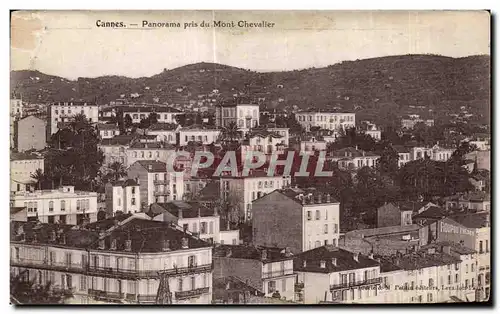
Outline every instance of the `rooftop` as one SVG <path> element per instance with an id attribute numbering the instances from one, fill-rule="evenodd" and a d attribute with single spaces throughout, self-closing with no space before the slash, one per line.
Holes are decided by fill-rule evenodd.
<path id="1" fill-rule="evenodd" d="M 313 188 L 304 189 L 300 188 L 288 188 L 272 191 L 275 192 L 280 193 L 286 196 L 300 204 L 305 205 L 319 204 L 330 203 L 338 203 L 340 202 L 328 194 L 323 193 Z"/>
<path id="2" fill-rule="evenodd" d="M 134 163 L 136 163 L 140 165 L 149 172 L 165 172 L 167 171 L 166 167 L 166 163 L 160 161 L 150 160 L 139 160 Z"/>
<path id="3" fill-rule="evenodd" d="M 440 207 L 436 206 L 430 206 L 429 208 L 422 212 L 414 216 L 413 215 L 413 219 L 423 218 L 440 219 L 446 216 L 447 215 L 445 211 Z"/>
<path id="4" fill-rule="evenodd" d="M 343 158 L 370 157 L 379 157 L 381 156 L 375 154 L 375 153 L 363 151 L 354 147 L 348 147 L 334 151 L 330 151 L 329 154 L 331 157 L 338 158 Z"/>
<path id="5" fill-rule="evenodd" d="M 154 203 L 158 206 L 151 206 L 150 210 L 149 212 L 154 215 L 160 214 L 165 211 L 166 211 L 178 218 L 187 218 L 204 217 L 208 217 L 215 216 L 214 210 L 208 208 L 199 202 L 195 201 L 186 201 L 177 200 L 164 203 Z M 157 207 L 161 207 L 164 211 L 159 211 Z"/>
<path id="6" fill-rule="evenodd" d="M 121 145 L 125 146 L 126 145 L 130 145 L 133 140 L 134 140 L 135 136 L 133 135 L 117 135 L 112 138 L 106 139 L 102 139 L 99 145 L 104 146 L 108 146 Z"/>
<path id="7" fill-rule="evenodd" d="M 16 152 L 12 152 L 10 156 L 10 160 L 12 161 L 19 160 L 28 160 L 39 159 L 43 159 L 43 157 L 35 155 L 35 154 L 20 153 Z"/>
<path id="8" fill-rule="evenodd" d="M 251 246 L 239 245 L 222 245 L 214 248 L 214 257 L 220 257 L 246 259 L 257 260 L 262 261 L 263 264 L 268 263 L 275 262 L 292 259 L 293 257 L 292 253 L 286 253 L 286 249 L 284 250 L 280 248 L 268 248 Z"/>
<path id="9" fill-rule="evenodd" d="M 161 106 L 143 105 L 137 104 L 133 104 L 135 105 L 121 106 L 119 107 L 125 114 L 130 112 L 131 113 L 136 113 L 134 112 L 141 113 L 139 112 L 148 113 L 154 112 L 159 113 L 179 113 L 183 112 L 173 107 Z"/>
<path id="10" fill-rule="evenodd" d="M 150 143 L 142 142 L 136 142 L 131 145 L 130 146 L 131 149 L 163 149 L 174 150 L 176 149 L 175 145 L 167 144 L 159 142 L 148 142 Z"/>
<path id="11" fill-rule="evenodd" d="M 380 264 L 377 261 L 361 254 L 357 254 L 338 247 L 335 247 L 331 245 L 326 245 L 299 254 L 294 257 L 294 270 L 299 271 L 325 273 L 330 273 L 349 270 L 359 269 L 378 266 Z"/>
<path id="12" fill-rule="evenodd" d="M 153 131 L 167 130 L 171 131 L 176 130 L 178 126 L 176 124 L 170 123 L 158 123 L 151 125 L 148 129 L 148 130 Z"/>
<path id="13" fill-rule="evenodd" d="M 449 218 L 459 223 L 468 228 L 478 228 L 489 227 L 490 225 L 490 213 L 488 212 L 479 212 L 475 213 L 469 213 L 453 215 L 448 217 Z"/>
<path id="14" fill-rule="evenodd" d="M 413 225 L 401 226 L 393 226 L 377 228 L 365 229 L 354 230 L 350 231 L 345 234 L 346 237 L 367 237 L 384 236 L 397 234 L 402 233 L 408 233 L 413 231 L 417 231 L 420 227 L 414 223 Z"/>
<path id="15" fill-rule="evenodd" d="M 183 131 L 195 131 L 204 130 L 217 131 L 217 128 L 213 126 L 209 125 L 198 124 L 194 124 L 189 126 L 183 127 L 179 130 L 182 132 Z"/>
<path id="16" fill-rule="evenodd" d="M 132 179 L 129 179 L 125 180 L 119 180 L 112 183 L 110 183 L 114 186 L 119 186 L 123 187 L 132 186 L 140 186 L 140 185 L 136 180 Z"/>
<path id="17" fill-rule="evenodd" d="M 106 124 L 100 123 L 96 125 L 99 130 L 117 130 L 120 128 L 117 125 L 113 124 Z"/>
<path id="18" fill-rule="evenodd" d="M 400 254 L 387 257 L 380 258 L 382 267 L 381 268 L 382 272 L 392 271 L 400 269 L 405 270 L 413 270 L 431 267 L 456 264 L 461 262 L 460 258 L 437 250 L 431 254 L 428 249 L 422 249 L 417 252 L 408 253 L 404 255 Z"/>

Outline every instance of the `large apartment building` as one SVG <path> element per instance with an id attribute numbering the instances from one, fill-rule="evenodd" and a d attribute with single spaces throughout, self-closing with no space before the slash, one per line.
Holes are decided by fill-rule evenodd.
<path id="1" fill-rule="evenodd" d="M 10 191 L 13 192 L 27 191 L 36 189 L 37 181 L 32 177 L 36 172 L 38 168 L 44 173 L 44 158 L 40 156 L 32 154 L 20 153 L 11 153 L 10 160 L 10 174 L 11 184 Z"/>
<path id="2" fill-rule="evenodd" d="M 333 112 L 318 110 L 305 110 L 295 114 L 296 121 L 304 127 L 306 131 L 310 131 L 312 127 L 318 127 L 322 129 L 330 130 L 334 130 L 354 128 L 356 125 L 355 113 L 351 113 Z"/>
<path id="3" fill-rule="evenodd" d="M 58 124 L 60 123 L 69 122 L 75 116 L 79 114 L 83 114 L 88 119 L 90 123 L 97 123 L 99 115 L 98 110 L 98 105 L 94 103 L 82 102 L 59 102 L 51 104 L 48 108 L 48 125 L 47 138 L 50 138 L 50 136 L 58 131 Z"/>
<path id="4" fill-rule="evenodd" d="M 11 202 L 13 207 L 25 207 L 28 211 L 28 219 L 35 220 L 37 219 L 44 223 L 54 223 L 59 222 L 65 224 L 73 225 L 82 224 L 86 218 L 92 222 L 97 220 L 97 214 L 98 210 L 97 203 L 97 192 L 75 191 L 73 186 L 63 186 L 56 190 L 38 190 L 31 192 L 27 191 L 13 192 L 11 196 Z"/>
<path id="5" fill-rule="evenodd" d="M 217 106 L 215 115 L 216 119 L 216 126 L 220 128 L 226 127 L 230 125 L 230 123 L 235 123 L 239 129 L 245 132 L 252 128 L 258 127 L 260 119 L 259 105 L 248 102 L 244 103 L 232 103 L 222 104 Z"/>
<path id="6" fill-rule="evenodd" d="M 44 285 L 50 282 L 52 288 L 69 292 L 73 295 L 72 303 L 84 304 L 101 303 L 144 304 L 155 304 L 159 293 L 165 296 L 159 303 L 170 304 L 194 303 L 210 304 L 212 297 L 212 251 L 209 244 L 194 237 L 169 223 L 140 219 L 132 215 L 126 215 L 118 219 L 103 220 L 77 229 L 67 225 L 26 222 L 11 222 L 10 262 L 11 268 L 11 276 L 18 276 L 23 280 L 30 280 L 38 284 Z"/>
<path id="7" fill-rule="evenodd" d="M 252 202 L 257 199 L 277 189 L 281 189 L 287 187 L 291 184 L 291 180 L 290 176 L 268 176 L 266 171 L 260 171 L 250 171 L 249 176 L 239 176 L 235 177 L 229 176 L 222 176 L 220 179 L 220 197 L 231 202 L 236 204 L 243 215 L 245 221 L 251 220 L 252 214 Z"/>
<path id="8" fill-rule="evenodd" d="M 339 225 L 340 221 L 339 210 L 340 203 L 327 194 L 322 194 L 312 190 L 305 190 L 294 188 L 289 188 L 275 191 L 261 197 L 253 202 L 253 216 L 252 220 L 253 234 L 253 243 L 258 246 L 275 247 L 288 247 L 295 254 L 325 245 L 337 246 L 339 238 Z"/>

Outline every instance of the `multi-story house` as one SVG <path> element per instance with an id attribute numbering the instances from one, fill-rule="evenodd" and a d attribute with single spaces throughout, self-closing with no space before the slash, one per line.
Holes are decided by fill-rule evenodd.
<path id="1" fill-rule="evenodd" d="M 14 207 L 26 207 L 28 210 L 28 219 L 37 219 L 45 223 L 52 223 L 59 222 L 72 225 L 82 224 L 85 219 L 89 219 L 94 222 L 97 218 L 98 207 L 97 209 L 97 193 L 84 191 L 75 191 L 73 186 L 64 186 L 57 190 L 38 190 L 31 192 L 23 191 L 11 193 L 11 201 Z"/>
<path id="2" fill-rule="evenodd" d="M 36 182 L 31 176 L 39 169 L 44 173 L 44 158 L 38 155 L 33 154 L 19 153 L 11 153 L 10 159 L 10 163 L 11 191 L 25 191 L 32 190 L 36 188 Z"/>
<path id="3" fill-rule="evenodd" d="M 105 124 L 99 123 L 97 126 L 98 131 L 101 139 L 110 139 L 116 136 L 120 135 L 120 131 L 119 127 L 115 124 Z"/>
<path id="4" fill-rule="evenodd" d="M 179 127 L 179 125 L 172 123 L 157 123 L 150 126 L 146 131 L 146 135 L 155 135 L 158 142 L 162 142 L 173 145 L 177 144 L 177 130 Z"/>
<path id="5" fill-rule="evenodd" d="M 76 229 L 66 225 L 39 224 L 31 222 L 11 222 L 11 276 L 17 276 L 44 285 L 50 282 L 53 289 L 71 292 L 73 296 L 72 303 L 84 304 L 101 303 L 150 304 L 210 304 L 212 297 L 212 251 L 210 245 L 167 223 L 140 219 L 134 216 L 127 215 L 119 220 L 115 219 L 105 220 Z M 157 301 L 158 293 L 164 297 Z"/>
<path id="6" fill-rule="evenodd" d="M 50 136 L 58 131 L 58 124 L 62 122 L 67 122 L 71 121 L 73 117 L 79 114 L 83 114 L 88 119 L 90 123 L 97 123 L 99 115 L 98 112 L 98 107 L 95 103 L 79 102 L 57 102 L 59 103 L 54 103 L 49 106 L 47 111 L 48 115 L 48 128 L 47 137 L 50 138 Z"/>
<path id="7" fill-rule="evenodd" d="M 289 128 L 283 127 L 279 127 L 275 124 L 269 124 L 260 126 L 262 129 L 268 130 L 266 131 L 271 132 L 281 135 L 279 136 L 282 136 L 282 140 L 283 140 L 285 145 L 288 146 L 289 144 L 290 135 L 289 134 Z"/>
<path id="8" fill-rule="evenodd" d="M 312 127 L 317 127 L 322 129 L 333 130 L 345 129 L 354 128 L 356 124 L 355 119 L 355 113 L 346 113 L 326 111 L 316 109 L 314 110 L 307 110 L 296 113 L 295 117 L 298 123 L 304 127 L 306 131 L 310 131 Z"/>
<path id="9" fill-rule="evenodd" d="M 15 124 L 15 146 L 19 152 L 30 150 L 43 150 L 46 146 L 46 121 L 42 119 L 38 118 L 34 116 L 28 116 L 19 120 Z"/>
<path id="10" fill-rule="evenodd" d="M 153 160 L 139 160 L 132 164 L 128 169 L 128 179 L 137 179 L 140 185 L 140 189 L 141 209 L 154 203 L 162 203 L 173 200 L 182 200 L 184 193 L 184 179 L 182 173 L 176 172 L 167 172 L 166 164 L 162 162 Z"/>
<path id="11" fill-rule="evenodd" d="M 211 243 L 220 243 L 223 241 L 227 244 L 239 245 L 239 230 L 231 230 L 221 231 L 220 222 L 220 217 L 216 209 L 209 208 L 200 202 L 194 201 L 189 202 L 181 201 L 173 201 L 165 203 L 155 203 L 151 205 L 148 215 L 152 216 L 154 220 L 167 221 L 172 222 L 182 227 L 184 231 L 189 231 L 200 238 Z"/>
<path id="12" fill-rule="evenodd" d="M 376 125 L 372 123 L 364 120 L 361 126 L 361 132 L 371 137 L 376 141 L 380 141 L 382 132 L 381 131 Z"/>
<path id="13" fill-rule="evenodd" d="M 327 148 L 327 143 L 322 136 L 305 135 L 298 138 L 296 138 L 294 142 L 291 146 L 293 147 L 302 154 L 314 155 L 317 151 L 325 151 Z"/>
<path id="14" fill-rule="evenodd" d="M 398 167 L 400 168 L 404 166 L 407 163 L 412 160 L 411 158 L 412 156 L 409 148 L 406 147 L 401 145 L 394 145 L 393 148 L 398 154 L 399 158 L 398 161 Z"/>
<path id="15" fill-rule="evenodd" d="M 102 151 L 104 156 L 104 160 L 103 165 L 106 166 L 115 162 L 119 162 L 126 166 L 129 164 L 127 158 L 127 151 L 131 144 L 133 143 L 134 137 L 133 135 L 120 135 L 112 138 L 106 139 L 102 139 L 98 145 L 98 148 Z"/>
<path id="16" fill-rule="evenodd" d="M 177 124 L 176 116 L 183 114 L 180 110 L 170 107 L 161 106 L 141 105 L 132 105 L 128 106 L 123 106 L 119 108 L 123 113 L 123 117 L 129 115 L 133 123 L 140 123 L 141 120 L 148 118 L 151 113 L 156 113 L 157 121 L 160 123 L 170 123 Z"/>
<path id="17" fill-rule="evenodd" d="M 413 115 L 413 116 L 406 118 L 402 119 L 401 122 L 401 127 L 404 129 L 413 129 L 418 123 L 422 123 L 428 127 L 432 127 L 434 124 L 434 119 L 425 119 L 425 120 L 420 118 L 419 115 Z"/>
<path id="18" fill-rule="evenodd" d="M 377 303 L 380 294 L 379 290 L 381 281 L 380 272 L 380 266 L 378 262 L 366 256 L 348 251 L 331 245 L 325 245 L 299 254 L 294 257 L 294 271 L 297 272 L 297 285 L 300 297 L 300 302 L 306 304 L 316 304 L 322 301 L 340 303 Z"/>
<path id="19" fill-rule="evenodd" d="M 237 245 L 222 245 L 215 248 L 214 257 L 214 278 L 221 278 L 231 276 L 235 277 L 245 282 L 250 286 L 261 292 L 268 297 L 279 295 L 279 298 L 294 301 L 295 299 L 295 290 L 294 286 L 296 278 L 293 266 L 293 256 L 287 248 L 283 249 L 261 247 Z"/>
<path id="20" fill-rule="evenodd" d="M 240 102 L 242 103 L 231 103 L 221 104 L 216 107 L 215 118 L 216 126 L 220 128 L 226 127 L 232 123 L 236 123 L 237 127 L 241 130 L 245 132 L 252 128 L 258 127 L 260 119 L 259 105 L 248 102 L 246 103 Z"/>
<path id="21" fill-rule="evenodd" d="M 383 227 L 396 226 L 407 226 L 412 225 L 412 217 L 413 211 L 405 207 L 399 206 L 396 204 L 391 203 L 387 203 L 377 209 L 377 227 L 379 228 Z"/>
<path id="22" fill-rule="evenodd" d="M 126 180 L 121 180 L 114 182 L 109 182 L 105 185 L 106 207 L 106 212 L 109 217 L 113 217 L 117 212 L 126 213 L 135 213 L 141 211 L 141 202 L 140 185 L 137 180 L 130 179 Z"/>
<path id="23" fill-rule="evenodd" d="M 258 198 L 275 190 L 287 187 L 291 184 L 291 176 L 281 176 L 277 175 L 273 176 L 268 176 L 268 172 L 255 170 L 256 171 L 250 171 L 248 176 L 240 176 L 234 177 L 225 175 L 220 177 L 220 196 L 222 199 L 234 204 L 238 207 L 245 221 L 249 221 L 252 216 L 252 202 Z"/>
<path id="24" fill-rule="evenodd" d="M 267 155 L 278 154 L 284 153 L 285 149 L 288 145 L 285 141 L 284 137 L 277 133 L 259 129 L 260 130 L 253 130 L 247 134 L 247 138 L 242 141 L 241 146 L 241 155 L 243 161 L 247 156 L 247 152 L 261 152 Z"/>
<path id="25" fill-rule="evenodd" d="M 464 289 L 465 280 L 461 276 L 462 261 L 459 254 L 453 254 L 449 246 L 442 246 L 438 248 L 434 247 L 428 247 L 412 252 L 405 254 L 399 254 L 387 257 L 380 258 L 381 262 L 381 267 L 382 287 L 380 303 L 440 303 L 449 302 L 462 293 L 459 289 Z"/>
<path id="26" fill-rule="evenodd" d="M 426 156 L 432 160 L 439 161 L 443 162 L 448 160 L 452 155 L 455 149 L 451 148 L 444 148 L 437 145 L 432 146 L 434 147 L 412 147 L 412 160 L 416 160 L 425 158 Z"/>
<path id="27" fill-rule="evenodd" d="M 366 166 L 372 168 L 376 167 L 377 161 L 381 156 L 375 154 L 371 152 L 366 152 L 357 148 L 351 147 L 345 148 L 329 152 L 328 159 L 332 161 L 337 162 L 340 169 L 352 170 L 356 170 Z"/>
<path id="28" fill-rule="evenodd" d="M 13 96 L 10 100 L 10 115 L 13 117 L 17 117 L 19 118 L 23 116 L 23 102 L 21 98 L 16 96 L 17 95 L 13 95 Z"/>
<path id="29" fill-rule="evenodd" d="M 143 160 L 158 161 L 167 162 L 172 154 L 176 152 L 176 147 L 172 145 L 161 142 L 148 142 L 136 141 L 129 146 L 126 152 L 127 156 L 127 167 L 133 164 L 137 161 Z"/>
<path id="30" fill-rule="evenodd" d="M 201 125 L 193 125 L 185 127 L 178 129 L 179 137 L 179 146 L 185 146 L 190 142 L 199 143 L 204 145 L 208 145 L 214 143 L 218 140 L 220 134 L 220 130 L 213 128 L 209 126 Z"/>
<path id="31" fill-rule="evenodd" d="M 472 192 L 468 193 L 455 195 L 446 199 L 446 209 L 466 209 L 472 211 L 480 212 L 485 211 L 490 211 L 491 207 L 491 197 L 489 193 L 483 192 Z"/>
<path id="32" fill-rule="evenodd" d="M 281 247 L 289 247 L 293 253 L 298 253 L 329 244 L 337 246 L 339 237 L 339 209 L 340 203 L 327 194 L 323 195 L 312 190 L 292 189 L 282 189 L 270 193 L 254 201 L 252 209 L 253 213 L 252 225 L 253 229 L 253 243 L 256 245 L 270 247 L 274 246 Z"/>

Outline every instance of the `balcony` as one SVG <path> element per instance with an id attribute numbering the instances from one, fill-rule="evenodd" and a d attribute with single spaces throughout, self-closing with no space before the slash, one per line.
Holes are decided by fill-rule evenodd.
<path id="1" fill-rule="evenodd" d="M 114 292 L 99 290 L 89 289 L 88 291 L 88 295 L 93 297 L 97 300 L 108 301 L 120 301 L 124 299 L 126 294 L 118 292 Z"/>
<path id="2" fill-rule="evenodd" d="M 86 271 L 85 267 L 82 267 L 82 265 L 78 264 L 58 263 L 56 262 L 49 262 L 45 260 L 41 260 L 23 259 L 21 258 L 16 260 L 12 259 L 10 261 L 10 266 L 20 267 L 33 268 L 47 270 L 52 270 L 68 272 L 77 273 L 85 273 Z"/>
<path id="3" fill-rule="evenodd" d="M 154 196 L 166 196 L 170 195 L 169 191 L 154 191 Z"/>
<path id="4" fill-rule="evenodd" d="M 281 270 L 277 271 L 265 272 L 261 275 L 263 279 L 267 278 L 271 278 L 283 276 L 288 275 L 293 275 L 293 270 L 289 269 L 291 270 Z"/>
<path id="5" fill-rule="evenodd" d="M 156 185 L 168 185 L 169 183 L 169 181 L 165 180 L 161 180 L 157 179 L 159 180 L 153 180 L 153 184 Z"/>
<path id="6" fill-rule="evenodd" d="M 199 273 L 210 272 L 213 268 L 212 264 L 206 264 L 208 265 L 193 266 L 191 267 L 175 268 L 163 270 L 138 270 L 121 269 L 109 267 L 89 267 L 87 272 L 91 275 L 96 275 L 113 278 L 131 279 L 148 278 L 158 278 L 160 273 L 171 275 L 179 275 Z"/>
<path id="7" fill-rule="evenodd" d="M 175 292 L 175 297 L 178 301 L 179 300 L 198 297 L 204 294 L 210 293 L 209 292 L 209 287 L 203 287 L 205 288 L 200 288 L 192 290 L 186 291 Z"/>
<path id="8" fill-rule="evenodd" d="M 368 285 L 379 284 L 382 282 L 382 278 L 378 277 L 380 278 L 375 278 L 357 281 L 340 283 L 338 284 L 330 285 L 330 290 L 346 289 L 348 288 Z"/>

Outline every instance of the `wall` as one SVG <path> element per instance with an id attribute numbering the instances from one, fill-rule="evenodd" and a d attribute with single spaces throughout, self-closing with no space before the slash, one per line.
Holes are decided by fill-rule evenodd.
<path id="1" fill-rule="evenodd" d="M 29 116 L 17 122 L 17 147 L 20 152 L 32 149 L 41 150 L 45 148 L 46 144 L 46 123 L 44 120 L 31 116 Z"/>

